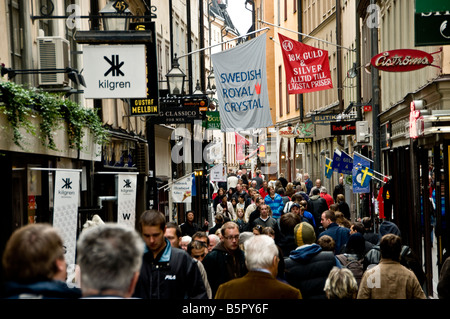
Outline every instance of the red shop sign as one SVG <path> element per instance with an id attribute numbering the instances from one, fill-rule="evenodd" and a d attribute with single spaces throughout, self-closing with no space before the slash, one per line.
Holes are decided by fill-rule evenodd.
<path id="1" fill-rule="evenodd" d="M 434 59 L 432 55 L 426 52 L 420 50 L 410 49 L 398 49 L 383 52 L 376 55 L 371 59 L 371 65 L 380 70 L 391 72 L 404 72 L 417 70 L 425 67 L 431 65 Z"/>

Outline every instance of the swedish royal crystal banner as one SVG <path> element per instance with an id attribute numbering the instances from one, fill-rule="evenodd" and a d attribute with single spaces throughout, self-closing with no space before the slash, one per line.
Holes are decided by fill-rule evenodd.
<path id="1" fill-rule="evenodd" d="M 63 171 L 55 171 L 55 185 L 54 194 L 53 217 L 53 226 L 58 229 L 59 232 L 66 250 L 65 258 L 67 265 L 75 264 L 75 257 L 77 233 L 78 207 L 79 191 L 79 184 L 80 172 L 78 171 L 63 170 Z"/>
<path id="2" fill-rule="evenodd" d="M 118 223 L 127 225 L 133 228 L 135 227 L 136 209 L 136 188 L 137 174 L 118 174 L 118 183 L 119 187 L 118 192 Z"/>
<path id="3" fill-rule="evenodd" d="M 286 81 L 289 94 L 298 94 L 319 91 L 333 88 L 328 57 L 328 51 L 319 49 L 302 43 L 282 35 L 278 34 L 281 44 L 286 76 Z"/>
<path id="4" fill-rule="evenodd" d="M 267 82 L 266 67 L 266 34 L 263 35 L 228 50 L 214 54 L 211 57 L 216 78 L 217 96 L 218 96 L 221 127 L 221 132 L 235 132 L 255 128 L 253 129 L 268 127 L 273 125 L 270 110 Z"/>

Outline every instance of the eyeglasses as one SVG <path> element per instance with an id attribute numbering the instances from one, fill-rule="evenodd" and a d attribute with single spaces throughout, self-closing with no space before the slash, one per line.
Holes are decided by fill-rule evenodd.
<path id="1" fill-rule="evenodd" d="M 239 240 L 239 235 L 234 235 L 236 236 L 224 236 L 225 239 L 230 240 L 234 240 L 232 239 L 236 240 Z"/>

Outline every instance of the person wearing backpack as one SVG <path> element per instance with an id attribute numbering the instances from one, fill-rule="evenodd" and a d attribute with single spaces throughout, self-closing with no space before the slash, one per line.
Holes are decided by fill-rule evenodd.
<path id="1" fill-rule="evenodd" d="M 425 282 L 426 276 L 424 272 L 418 257 L 414 251 L 407 245 L 402 245 L 401 249 L 400 258 L 400 263 L 404 266 L 413 271 L 417 278 L 421 286 L 423 286 Z M 381 257 L 380 247 L 378 243 L 365 255 L 363 263 L 363 267 L 364 271 L 373 267 L 379 264 Z M 387 234 L 393 234 L 401 237 L 401 233 L 397 225 L 390 221 L 383 221 L 380 226 L 380 236 L 382 237 Z"/>
<path id="2" fill-rule="evenodd" d="M 336 255 L 336 258 L 339 260 L 343 267 L 348 268 L 353 274 L 356 280 L 359 288 L 359 286 L 364 272 L 363 268 L 363 264 L 365 248 L 365 241 L 363 235 L 359 233 L 353 233 L 349 238 L 344 250 L 343 254 Z"/>

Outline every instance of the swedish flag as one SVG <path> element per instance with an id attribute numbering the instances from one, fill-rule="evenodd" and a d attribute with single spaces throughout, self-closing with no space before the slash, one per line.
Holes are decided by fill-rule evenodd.
<path id="1" fill-rule="evenodd" d="M 358 185 L 359 183 L 361 187 L 367 187 L 369 184 L 373 175 L 373 169 L 368 168 L 370 167 L 363 166 L 359 166 L 358 168 L 358 172 L 356 176 L 355 181 Z"/>
<path id="2" fill-rule="evenodd" d="M 325 160 L 325 175 L 328 179 L 331 178 L 333 171 L 332 164 L 333 162 L 334 161 L 329 158 L 326 157 Z"/>

